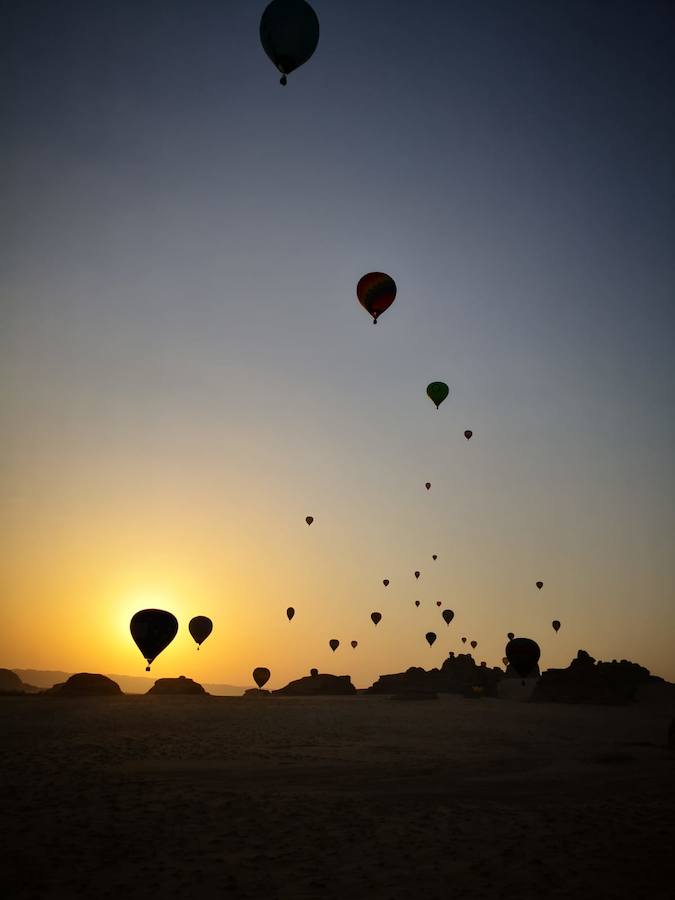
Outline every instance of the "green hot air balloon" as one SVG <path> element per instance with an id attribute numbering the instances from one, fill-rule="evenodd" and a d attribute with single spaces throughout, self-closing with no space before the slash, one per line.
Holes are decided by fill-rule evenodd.
<path id="1" fill-rule="evenodd" d="M 448 385 L 442 382 L 432 382 L 427 387 L 426 392 L 428 396 L 434 403 L 438 409 L 441 403 L 446 399 L 449 394 L 449 389 Z"/>
<path id="2" fill-rule="evenodd" d="M 196 616 L 189 621 L 189 630 L 191 635 L 199 647 L 211 633 L 213 629 L 213 623 L 210 618 L 203 616 Z"/>
<path id="3" fill-rule="evenodd" d="M 283 86 L 287 84 L 287 75 L 309 60 L 316 49 L 319 39 L 319 23 L 316 13 L 305 0 L 272 0 L 262 14 L 259 31 L 261 43 L 266 54 L 282 75 L 280 82 Z"/>
<path id="4" fill-rule="evenodd" d="M 178 623 L 176 617 L 168 611 L 153 609 L 147 609 L 135 613 L 130 622 L 130 629 L 132 637 L 148 664 L 145 671 L 150 671 L 150 667 L 153 661 L 173 640 L 178 630 Z"/>

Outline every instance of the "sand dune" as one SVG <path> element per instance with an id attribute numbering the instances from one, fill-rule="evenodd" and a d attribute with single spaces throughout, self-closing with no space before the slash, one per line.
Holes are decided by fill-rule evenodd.
<path id="1" fill-rule="evenodd" d="M 675 872 L 672 852 L 675 817 L 675 761 L 664 747 L 671 709 L 655 704 L 615 708 L 523 704 L 442 696 L 437 703 L 394 703 L 387 696 L 350 698 L 272 699 L 253 704 L 234 698 L 131 697 L 62 701 L 47 697 L 0 697 L 5 736 L 1 748 L 2 796 L 0 812 L 9 868 L 3 880 L 11 897 L 119 897 L 366 898 L 517 897 L 586 898 L 668 897 Z"/>

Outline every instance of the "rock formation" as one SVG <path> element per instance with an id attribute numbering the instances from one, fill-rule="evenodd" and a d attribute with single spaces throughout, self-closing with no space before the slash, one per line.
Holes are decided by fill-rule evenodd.
<path id="1" fill-rule="evenodd" d="M 156 680 L 154 685 L 146 694 L 167 695 L 208 695 L 202 685 L 182 675 L 177 678 L 163 678 Z"/>
<path id="2" fill-rule="evenodd" d="M 291 682 L 283 688 L 273 691 L 274 694 L 286 696 L 348 695 L 356 695 L 356 690 L 351 681 L 350 676 L 346 675 L 338 676 L 330 674 L 318 674 L 304 677 Z"/>
<path id="3" fill-rule="evenodd" d="M 22 682 L 18 675 L 11 670 L 2 668 L 0 671 L 0 693 L 10 693 L 15 694 L 24 692 L 24 687 Z"/>
<path id="4" fill-rule="evenodd" d="M 652 676 L 646 668 L 625 660 L 608 662 L 596 662 L 585 650 L 580 650 L 567 669 L 548 669 L 542 675 L 531 697 L 534 702 L 542 701 L 575 703 L 624 704 L 634 701 L 639 687 L 648 683 L 660 681 Z"/>
<path id="5" fill-rule="evenodd" d="M 70 676 L 65 683 L 56 684 L 45 693 L 52 695 L 80 697 L 87 696 L 123 696 L 122 692 L 118 684 L 111 679 L 101 674 L 80 673 Z"/>
<path id="6" fill-rule="evenodd" d="M 439 669 L 435 668 L 428 671 L 420 667 L 411 667 L 405 672 L 381 676 L 365 693 L 396 694 L 404 691 L 452 693 L 473 697 L 473 687 L 481 688 L 483 696 L 496 696 L 497 686 L 503 675 L 502 669 L 476 665 L 471 654 L 450 654 Z"/>

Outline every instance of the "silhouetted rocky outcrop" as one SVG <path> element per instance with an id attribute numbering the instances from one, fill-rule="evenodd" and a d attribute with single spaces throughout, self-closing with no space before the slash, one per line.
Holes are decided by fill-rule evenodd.
<path id="1" fill-rule="evenodd" d="M 244 691 L 243 697 L 247 699 L 258 699 L 268 697 L 272 694 L 269 689 L 259 688 L 250 688 Z"/>
<path id="2" fill-rule="evenodd" d="M 155 684 L 146 694 L 167 695 L 207 695 L 207 693 L 201 685 L 193 680 L 184 676 L 180 676 L 176 678 L 163 678 L 156 680 Z"/>
<path id="3" fill-rule="evenodd" d="M 608 662 L 597 662 L 585 650 L 579 650 L 577 656 L 566 669 L 548 669 L 542 675 L 532 695 L 532 701 L 608 704 L 626 704 L 635 700 L 638 689 L 645 684 L 662 681 L 650 675 L 650 671 L 639 665 L 625 660 Z"/>
<path id="4" fill-rule="evenodd" d="M 356 690 L 351 681 L 350 676 L 346 675 L 338 676 L 330 674 L 318 674 L 304 677 L 291 682 L 283 688 L 274 691 L 273 693 L 286 696 L 348 695 L 356 694 Z"/>
<path id="5" fill-rule="evenodd" d="M 395 694 L 412 691 L 423 692 L 453 693 L 473 697 L 472 689 L 476 687 L 481 688 L 484 696 L 496 696 L 497 686 L 504 673 L 500 668 L 490 668 L 476 664 L 470 653 L 456 655 L 452 652 L 439 669 L 435 668 L 428 671 L 420 667 L 411 667 L 406 672 L 381 676 L 366 692 L 384 694 Z"/>
<path id="6" fill-rule="evenodd" d="M 80 673 L 72 675 L 65 683 L 56 684 L 45 693 L 52 695 L 80 697 L 85 696 L 121 696 L 122 692 L 118 684 L 111 679 L 101 674 Z"/>
<path id="7" fill-rule="evenodd" d="M 24 688 L 23 683 L 17 674 L 8 669 L 0 668 L 0 693 L 20 694 L 24 693 Z"/>

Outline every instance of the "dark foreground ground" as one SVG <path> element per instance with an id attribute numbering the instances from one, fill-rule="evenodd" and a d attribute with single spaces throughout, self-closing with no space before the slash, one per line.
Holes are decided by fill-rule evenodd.
<path id="1" fill-rule="evenodd" d="M 536 705 L 449 697 L 427 702 L 405 702 L 376 697 L 301 699 L 168 698 L 140 696 L 111 699 L 0 698 L 0 819 L 3 857 L 2 894 L 10 898 L 350 898 L 589 898 L 672 898 L 675 894 L 675 761 L 664 746 L 672 710 L 665 704 L 612 708 Z"/>

